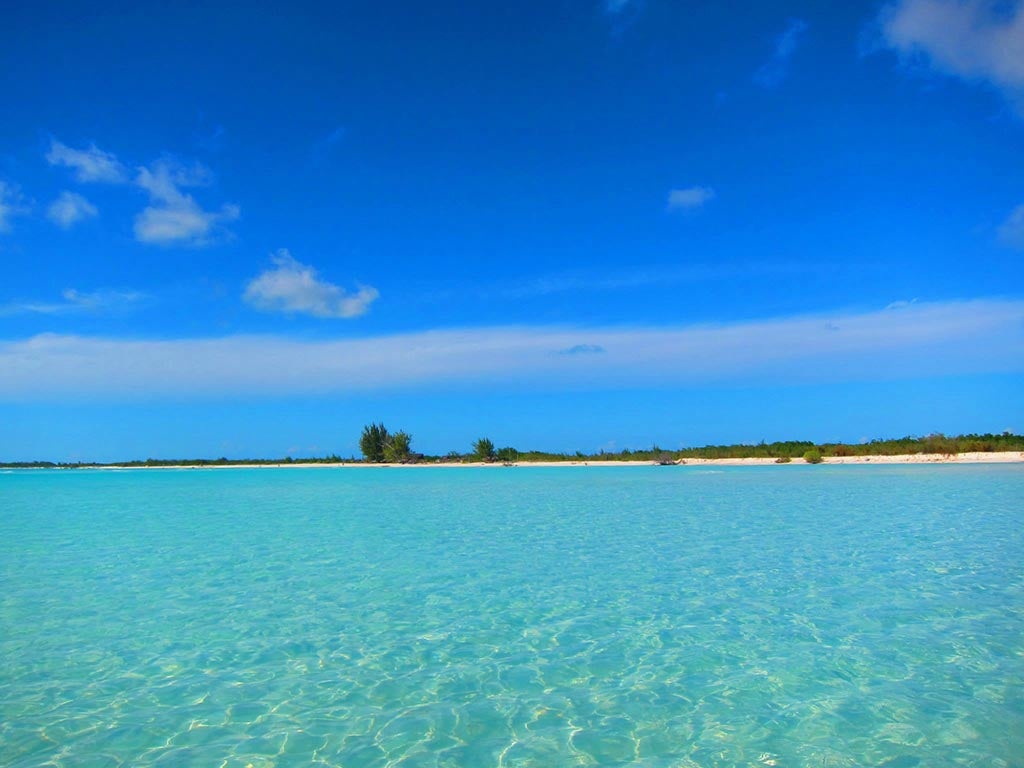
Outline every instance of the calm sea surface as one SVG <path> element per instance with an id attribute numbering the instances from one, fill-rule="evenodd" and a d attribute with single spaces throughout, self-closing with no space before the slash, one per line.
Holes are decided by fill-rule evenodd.
<path id="1" fill-rule="evenodd" d="M 1024 466 L 801 467 L 737 468 L 312 469 L 17 472 L 0 473 L 0 766 L 588 766 L 1024 766 Z"/>

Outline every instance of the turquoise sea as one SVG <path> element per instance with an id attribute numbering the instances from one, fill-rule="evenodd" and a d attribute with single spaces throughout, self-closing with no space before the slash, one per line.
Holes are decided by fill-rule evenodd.
<path id="1" fill-rule="evenodd" d="M 710 766 L 1023 766 L 1024 753 L 1024 465 L 697 468 L 259 469 L 5 472 L 0 475 L 0 765 L 7 766 Z"/>

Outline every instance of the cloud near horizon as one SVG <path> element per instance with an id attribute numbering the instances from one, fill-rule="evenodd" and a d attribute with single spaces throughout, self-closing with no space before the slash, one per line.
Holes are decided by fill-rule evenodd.
<path id="1" fill-rule="evenodd" d="M 960 302 L 918 303 L 900 308 L 862 313 L 837 313 L 715 325 L 676 327 L 504 327 L 439 330 L 340 340 L 305 340 L 258 336 L 160 340 L 123 340 L 47 334 L 0 343 L 0 397 L 7 400 L 270 396 L 302 394 L 337 394 L 436 386 L 453 387 L 495 386 L 539 389 L 682 386 L 705 383 L 742 384 L 780 382 L 795 384 L 1024 370 L 1024 300 L 977 300 Z M 600 354 L 557 354 L 581 346 L 603 349 Z"/>
<path id="2" fill-rule="evenodd" d="M 298 262 L 287 249 L 279 249 L 272 257 L 273 268 L 266 270 L 248 283 L 242 299 L 260 311 L 311 315 L 318 318 L 347 319 L 358 317 L 366 313 L 371 305 L 380 295 L 376 288 L 361 285 L 355 293 L 350 293 L 338 286 L 321 279 L 313 267 Z"/>
<path id="3" fill-rule="evenodd" d="M 182 191 L 181 187 L 194 187 L 209 184 L 211 175 L 208 169 L 199 164 L 186 166 L 164 157 L 149 166 L 139 168 L 134 183 L 149 194 L 151 204 L 135 217 L 134 232 L 137 240 L 144 243 L 163 245 L 179 244 L 190 246 L 202 246 L 230 236 L 224 225 L 239 218 L 240 208 L 234 204 L 225 204 L 217 211 L 205 211 L 192 196 Z"/>
<path id="4" fill-rule="evenodd" d="M 564 349 L 558 351 L 558 354 L 568 355 L 604 354 L 606 350 L 601 346 L 593 344 L 578 344 L 571 347 Z"/>
<path id="5" fill-rule="evenodd" d="M 937 71 L 966 81 L 985 83 L 1002 94 L 1019 114 L 1024 118 L 1024 2 L 997 3 L 992 0 L 901 0 L 883 8 L 879 19 L 884 43 L 906 58 L 922 58 Z"/>

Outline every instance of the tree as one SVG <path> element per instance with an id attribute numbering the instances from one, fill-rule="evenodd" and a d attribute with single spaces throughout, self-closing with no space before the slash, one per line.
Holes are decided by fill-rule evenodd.
<path id="1" fill-rule="evenodd" d="M 480 461 L 493 461 L 495 457 L 495 450 L 493 442 L 487 438 L 479 438 L 473 445 L 473 450 L 474 458 Z"/>
<path id="2" fill-rule="evenodd" d="M 408 461 L 411 455 L 411 435 L 403 431 L 399 431 L 389 437 L 384 447 L 384 460 L 390 463 L 400 463 Z"/>
<path id="3" fill-rule="evenodd" d="M 364 427 L 360 441 L 360 447 L 366 462 L 380 463 L 385 460 L 385 449 L 389 441 L 389 434 L 383 423 L 378 424 L 371 424 Z"/>

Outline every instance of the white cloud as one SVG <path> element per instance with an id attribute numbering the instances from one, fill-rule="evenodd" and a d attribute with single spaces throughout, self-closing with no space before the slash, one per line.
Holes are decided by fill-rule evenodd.
<path id="1" fill-rule="evenodd" d="M 59 226 L 66 229 L 81 221 L 98 215 L 98 209 L 81 195 L 70 191 L 63 191 L 59 196 L 49 207 L 47 213 L 48 218 Z"/>
<path id="2" fill-rule="evenodd" d="M 134 226 L 135 238 L 141 242 L 165 245 L 178 244 L 197 246 L 205 245 L 229 235 L 223 225 L 237 219 L 240 212 L 238 206 L 227 204 L 217 212 L 204 210 L 191 195 L 182 192 L 181 188 L 209 184 L 210 172 L 201 165 L 186 167 L 164 158 L 147 167 L 139 168 L 135 183 L 149 194 L 151 204 L 136 216 Z"/>
<path id="3" fill-rule="evenodd" d="M 907 57 L 921 57 L 942 73 L 966 80 L 985 83 L 998 90 L 1024 115 L 1024 4 L 1016 0 L 997 2 L 993 0 L 901 0 L 884 8 L 880 17 L 883 39 L 887 45 Z"/>
<path id="4" fill-rule="evenodd" d="M 46 158 L 50 165 L 62 165 L 73 169 L 76 180 L 80 182 L 95 182 L 122 183 L 128 181 L 126 170 L 113 154 L 99 149 L 94 143 L 83 149 L 74 149 L 53 138 Z"/>
<path id="5" fill-rule="evenodd" d="M 999 238 L 1004 244 L 1016 248 L 1024 249 L 1024 204 L 1016 207 L 998 229 Z"/>
<path id="6" fill-rule="evenodd" d="M 212 180 L 209 170 L 199 164 L 189 167 L 165 158 L 139 169 L 133 183 L 149 195 L 150 204 L 135 217 L 134 231 L 137 241 L 165 245 L 176 244 L 200 246 L 230 236 L 224 225 L 239 218 L 240 211 L 236 205 L 227 204 L 215 211 L 206 210 L 182 188 L 206 185 Z M 101 150 L 94 143 L 83 149 L 74 149 L 54 139 L 46 156 L 51 165 L 62 165 L 73 169 L 77 180 L 83 182 L 127 183 L 130 179 L 127 170 L 114 154 Z M 51 220 L 63 227 L 68 227 L 86 217 L 96 215 L 96 209 L 82 197 L 65 191 L 49 210 Z"/>
<path id="7" fill-rule="evenodd" d="M 668 197 L 668 208 L 671 210 L 688 210 L 700 208 L 715 197 L 715 193 L 713 189 L 709 187 L 695 186 L 688 188 L 671 190 Z"/>
<path id="8" fill-rule="evenodd" d="M 17 186 L 0 180 L 0 233 L 11 231 L 11 220 L 16 216 L 27 214 L 30 209 L 28 203 Z"/>
<path id="9" fill-rule="evenodd" d="M 975 300 L 962 302 L 918 303 L 903 309 L 793 317 L 726 324 L 673 327 L 506 327 L 440 330 L 355 339 L 316 341 L 254 336 L 166 340 L 119 340 L 46 334 L 19 341 L 0 342 L 0 399 L 32 399 L 208 396 L 231 397 L 249 394 L 343 393 L 428 386 L 544 389 L 673 386 L 713 382 L 808 383 L 944 375 L 969 369 L 977 372 L 1024 371 L 1024 301 Z M 557 354 L 582 344 L 605 350 L 599 354 Z"/>
<path id="10" fill-rule="evenodd" d="M 807 23 L 800 19 L 790 19 L 785 29 L 775 40 L 775 47 L 771 58 L 755 72 L 753 79 L 755 83 L 765 88 L 774 88 L 779 86 L 787 76 L 789 62 L 798 47 L 801 37 L 808 27 Z"/>
<path id="11" fill-rule="evenodd" d="M 67 289 L 61 293 L 62 301 L 39 302 L 25 301 L 0 305 L 0 316 L 20 314 L 33 314 L 56 315 L 83 313 L 98 313 L 123 310 L 145 299 L 145 294 L 136 291 L 107 289 L 90 292 L 82 292 L 75 289 Z"/>
<path id="12" fill-rule="evenodd" d="M 316 270 L 295 260 L 287 249 L 280 249 L 272 258 L 275 267 L 267 270 L 248 283 L 244 295 L 244 300 L 262 311 L 308 314 L 319 318 L 350 318 L 362 315 L 379 296 L 377 289 L 362 285 L 355 294 L 350 294 L 340 287 L 320 279 Z"/>

